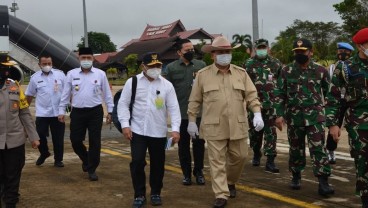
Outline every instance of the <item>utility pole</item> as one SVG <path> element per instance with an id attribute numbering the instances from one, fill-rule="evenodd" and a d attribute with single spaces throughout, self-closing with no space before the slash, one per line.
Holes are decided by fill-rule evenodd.
<path id="1" fill-rule="evenodd" d="M 89 46 L 88 39 L 87 24 L 86 9 L 86 5 L 85 0 L 83 0 L 83 7 L 84 23 L 84 43 L 85 47 L 88 47 Z"/>
<path id="2" fill-rule="evenodd" d="M 257 40 L 258 38 L 259 40 L 259 34 L 258 17 L 258 7 L 257 0 L 252 0 L 252 17 L 253 33 L 253 41 Z"/>
<path id="3" fill-rule="evenodd" d="M 16 11 L 20 9 L 19 8 L 16 2 L 15 1 L 15 0 L 13 1 L 15 2 L 13 2 L 11 7 L 9 8 L 11 13 L 12 11 L 14 13 L 14 17 L 16 17 Z"/>

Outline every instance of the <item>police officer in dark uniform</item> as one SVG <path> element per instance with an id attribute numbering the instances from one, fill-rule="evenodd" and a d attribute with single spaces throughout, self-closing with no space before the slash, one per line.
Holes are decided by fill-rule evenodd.
<path id="1" fill-rule="evenodd" d="M 1 124 L 0 133 L 0 188 L 1 186 L 0 195 L 1 202 L 5 203 L 6 208 L 14 208 L 19 200 L 19 187 L 22 169 L 25 163 L 25 143 L 27 136 L 31 142 L 34 149 L 37 149 L 39 145 L 39 139 L 33 119 L 29 110 L 27 101 L 19 83 L 9 78 L 14 70 L 9 62 L 0 61 L 0 126 Z"/>

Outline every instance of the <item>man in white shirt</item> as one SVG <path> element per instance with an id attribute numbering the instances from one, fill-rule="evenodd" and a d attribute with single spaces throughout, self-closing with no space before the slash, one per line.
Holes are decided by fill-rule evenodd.
<path id="1" fill-rule="evenodd" d="M 89 180 L 93 181 L 97 181 L 98 177 L 95 172 L 100 162 L 101 138 L 101 134 L 104 112 L 103 113 L 102 103 L 105 102 L 108 114 L 106 117 L 106 123 L 111 123 L 111 114 L 114 104 L 109 84 L 105 72 L 100 69 L 93 67 L 93 53 L 91 48 L 79 48 L 79 58 L 81 67 L 73 69 L 68 72 L 59 107 L 59 121 L 64 122 L 64 117 L 66 106 L 70 103 L 70 99 L 72 98 L 71 102 L 72 110 L 70 116 L 70 137 L 73 149 L 82 161 L 82 169 L 84 172 L 88 172 Z M 89 142 L 88 152 L 86 147 L 83 143 L 86 135 L 86 130 L 88 130 Z"/>
<path id="2" fill-rule="evenodd" d="M 62 71 L 53 68 L 52 59 L 49 55 L 42 55 L 39 59 L 39 65 L 41 69 L 34 74 L 31 78 L 25 93 L 29 105 L 36 96 L 35 106 L 36 112 L 36 124 L 37 132 L 40 138 L 40 146 L 38 147 L 40 155 L 36 162 L 37 166 L 41 166 L 50 155 L 47 142 L 47 137 L 49 134 L 49 128 L 51 131 L 54 155 L 54 167 L 64 167 L 63 160 L 64 141 L 65 123 L 59 122 L 58 119 L 58 109 L 64 85 L 65 75 Z"/>
<path id="3" fill-rule="evenodd" d="M 147 148 L 150 156 L 150 168 L 151 204 L 155 206 L 163 204 L 160 196 L 163 183 L 165 156 L 165 150 L 167 130 L 167 117 L 169 112 L 171 119 L 171 126 L 172 130 L 171 135 L 173 142 L 178 142 L 180 138 L 179 132 L 181 120 L 180 109 L 174 87 L 171 83 L 161 76 L 162 63 L 159 59 L 159 54 L 151 52 L 144 55 L 141 67 L 143 72 L 136 76 L 137 80 L 135 98 L 131 113 L 129 109 L 132 93 L 132 78 L 128 79 L 121 94 L 118 104 L 118 117 L 121 124 L 124 137 L 130 141 L 131 147 L 131 154 L 132 160 L 130 164 L 131 175 L 135 194 L 134 197 L 133 207 L 138 208 L 143 207 L 146 202 L 146 181 L 144 169 L 146 162 L 145 160 Z"/>

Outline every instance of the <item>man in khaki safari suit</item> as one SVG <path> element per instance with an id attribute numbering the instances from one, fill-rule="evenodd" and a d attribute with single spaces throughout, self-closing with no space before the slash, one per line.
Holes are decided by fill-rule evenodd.
<path id="1" fill-rule="evenodd" d="M 261 115 L 260 104 L 255 86 L 244 69 L 231 64 L 231 57 L 232 50 L 240 46 L 232 47 L 229 41 L 224 36 L 220 36 L 214 39 L 212 45 L 206 45 L 202 47 L 202 51 L 210 54 L 215 63 L 200 70 L 195 79 L 189 100 L 188 113 L 189 124 L 188 125 L 188 133 L 194 138 L 198 133 L 198 128 L 196 124 L 196 119 L 200 112 L 202 107 L 202 119 L 200 127 L 200 135 L 207 141 L 210 169 L 211 175 L 213 179 L 212 183 L 212 187 L 216 197 L 214 204 L 214 208 L 221 208 L 226 206 L 228 197 L 235 198 L 236 194 L 235 184 L 238 180 L 244 167 L 247 147 L 246 143 L 247 133 L 247 127 L 244 101 L 249 109 L 254 113 L 253 123 L 257 131 L 260 131 L 264 125 Z"/>

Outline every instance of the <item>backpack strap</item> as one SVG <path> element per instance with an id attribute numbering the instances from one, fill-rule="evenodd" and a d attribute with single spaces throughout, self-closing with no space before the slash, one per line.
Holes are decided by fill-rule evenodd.
<path id="1" fill-rule="evenodd" d="M 131 123 L 132 115 L 133 106 L 135 99 L 136 92 L 137 86 L 137 76 L 133 76 L 132 79 L 132 88 L 131 101 L 129 107 L 130 114 L 130 118 L 129 123 Z"/>

